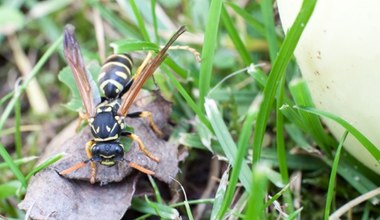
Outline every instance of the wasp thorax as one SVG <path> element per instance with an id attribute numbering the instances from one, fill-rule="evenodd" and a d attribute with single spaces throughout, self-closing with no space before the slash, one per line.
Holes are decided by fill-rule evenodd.
<path id="1" fill-rule="evenodd" d="M 103 103 L 97 107 L 97 111 L 94 117 L 89 119 L 89 124 L 91 128 L 91 131 L 95 141 L 110 141 L 118 139 L 122 130 L 124 127 L 124 122 L 123 117 L 118 116 L 115 110 L 117 103 L 113 102 L 111 103 Z"/>
<path id="2" fill-rule="evenodd" d="M 94 162 L 98 162 L 103 165 L 110 166 L 117 164 L 115 163 L 122 160 L 124 155 L 124 151 L 123 147 L 120 143 L 115 141 L 116 142 L 98 142 L 93 145 L 91 149 L 91 151 L 93 158 L 92 158 Z"/>

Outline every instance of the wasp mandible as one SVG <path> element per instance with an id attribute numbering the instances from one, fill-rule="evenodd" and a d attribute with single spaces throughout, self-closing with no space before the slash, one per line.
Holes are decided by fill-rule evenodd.
<path id="1" fill-rule="evenodd" d="M 154 172 L 144 168 L 133 162 L 124 160 L 124 147 L 120 142 L 120 137 L 126 137 L 130 138 L 138 144 L 140 150 L 148 157 L 154 161 L 159 162 L 159 158 L 156 157 L 146 149 L 142 140 L 136 135 L 130 132 L 124 131 L 125 125 L 124 119 L 127 117 L 134 118 L 143 117 L 148 119 L 150 126 L 158 136 L 162 136 L 161 132 L 155 124 L 152 117 L 151 113 L 146 111 L 127 113 L 130 107 L 145 82 L 154 72 L 165 59 L 167 51 L 177 38 L 187 30 L 182 25 L 155 57 L 151 59 L 151 52 L 139 67 L 134 75 L 132 76 L 133 59 L 127 54 L 115 54 L 108 57 L 101 69 L 98 80 L 99 86 L 104 96 L 100 99 L 92 93 L 92 85 L 89 80 L 89 75 L 86 70 L 78 42 L 75 37 L 74 27 L 71 25 L 66 25 L 64 33 L 64 54 L 73 74 L 84 106 L 85 112 L 81 117 L 87 120 L 90 127 L 93 138 L 87 142 L 85 148 L 88 159 L 60 172 L 61 175 L 65 175 L 82 167 L 90 161 L 91 167 L 91 175 L 90 182 L 95 184 L 96 178 L 96 163 L 107 166 L 114 166 L 117 162 L 124 161 L 132 167 L 150 175 L 154 174 Z"/>

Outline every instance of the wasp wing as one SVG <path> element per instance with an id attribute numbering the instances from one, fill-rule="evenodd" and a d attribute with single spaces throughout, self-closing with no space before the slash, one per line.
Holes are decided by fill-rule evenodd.
<path id="1" fill-rule="evenodd" d="M 181 34 L 183 34 L 186 30 L 185 26 L 181 26 L 178 30 L 171 38 L 167 43 L 151 61 L 142 69 L 140 73 L 135 73 L 138 75 L 137 76 L 134 80 L 130 89 L 123 95 L 121 104 L 118 113 L 124 117 L 127 113 L 129 108 L 132 104 L 135 98 L 138 94 L 146 80 L 150 77 L 164 60 L 166 56 L 166 53 L 169 48 Z"/>
<path id="2" fill-rule="evenodd" d="M 74 76 L 76 84 L 78 89 L 87 115 L 93 117 L 95 113 L 95 109 L 97 104 L 101 101 L 100 95 L 98 89 L 95 84 L 85 67 L 79 44 L 76 39 L 75 34 L 75 27 L 69 24 L 65 26 L 64 35 L 64 53 L 66 60 L 70 67 Z"/>

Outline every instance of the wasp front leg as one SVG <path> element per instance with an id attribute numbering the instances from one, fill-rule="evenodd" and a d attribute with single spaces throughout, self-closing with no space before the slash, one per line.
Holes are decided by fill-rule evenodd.
<path id="1" fill-rule="evenodd" d="M 148 111 L 141 111 L 132 113 L 126 115 L 126 117 L 133 118 L 147 118 L 149 125 L 154 132 L 155 132 L 157 136 L 161 138 L 165 136 L 164 135 L 163 133 L 154 122 L 152 115 L 152 113 Z"/>
<path id="2" fill-rule="evenodd" d="M 140 138 L 136 135 L 130 132 L 122 132 L 122 134 L 120 135 L 130 138 L 138 144 L 139 148 L 146 156 L 155 161 L 158 162 L 160 161 L 160 159 L 152 154 L 152 153 L 148 151 Z"/>
<path id="3" fill-rule="evenodd" d="M 88 114 L 81 111 L 79 111 L 79 117 L 78 122 L 76 127 L 76 131 L 80 131 L 79 130 L 81 127 L 83 121 L 87 121 L 89 119 L 89 115 Z"/>
<path id="4" fill-rule="evenodd" d="M 89 161 L 91 165 L 91 176 L 90 181 L 93 185 L 95 183 L 96 177 L 96 166 L 95 162 L 92 161 L 92 157 L 91 148 L 93 146 L 94 142 L 95 141 L 91 140 L 86 143 L 86 148 L 85 148 L 87 156 L 89 159 L 78 163 L 71 167 L 60 172 L 59 171 L 59 175 L 66 175 L 76 170 L 81 168 L 87 164 Z"/>
<path id="5" fill-rule="evenodd" d="M 93 184 L 95 183 L 96 179 L 96 163 L 90 159 L 94 158 L 93 157 L 92 154 L 91 149 L 94 144 L 94 140 L 91 140 L 86 143 L 86 148 L 85 148 L 87 156 L 90 160 L 91 170 L 91 174 L 90 183 Z"/>

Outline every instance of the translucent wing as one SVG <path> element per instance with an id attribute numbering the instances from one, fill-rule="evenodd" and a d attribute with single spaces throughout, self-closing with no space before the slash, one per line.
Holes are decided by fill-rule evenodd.
<path id="1" fill-rule="evenodd" d="M 169 48 L 175 41 L 178 37 L 186 31 L 186 28 L 183 26 L 178 29 L 178 30 L 171 38 L 168 42 L 159 52 L 141 71 L 141 72 L 136 73 L 136 79 L 135 77 L 131 87 L 123 96 L 121 105 L 118 111 L 119 115 L 125 116 L 127 113 L 129 108 L 138 94 L 146 80 L 150 77 L 159 66 L 164 60 L 166 56 L 166 53 Z"/>
<path id="2" fill-rule="evenodd" d="M 80 94 L 87 116 L 93 117 L 95 113 L 95 108 L 97 104 L 101 101 L 99 92 L 93 80 L 89 80 L 91 79 L 89 74 L 86 70 L 80 48 L 75 36 L 75 27 L 69 24 L 65 26 L 64 35 L 64 53 L 66 60 L 70 67 L 74 76 L 76 84 Z"/>

